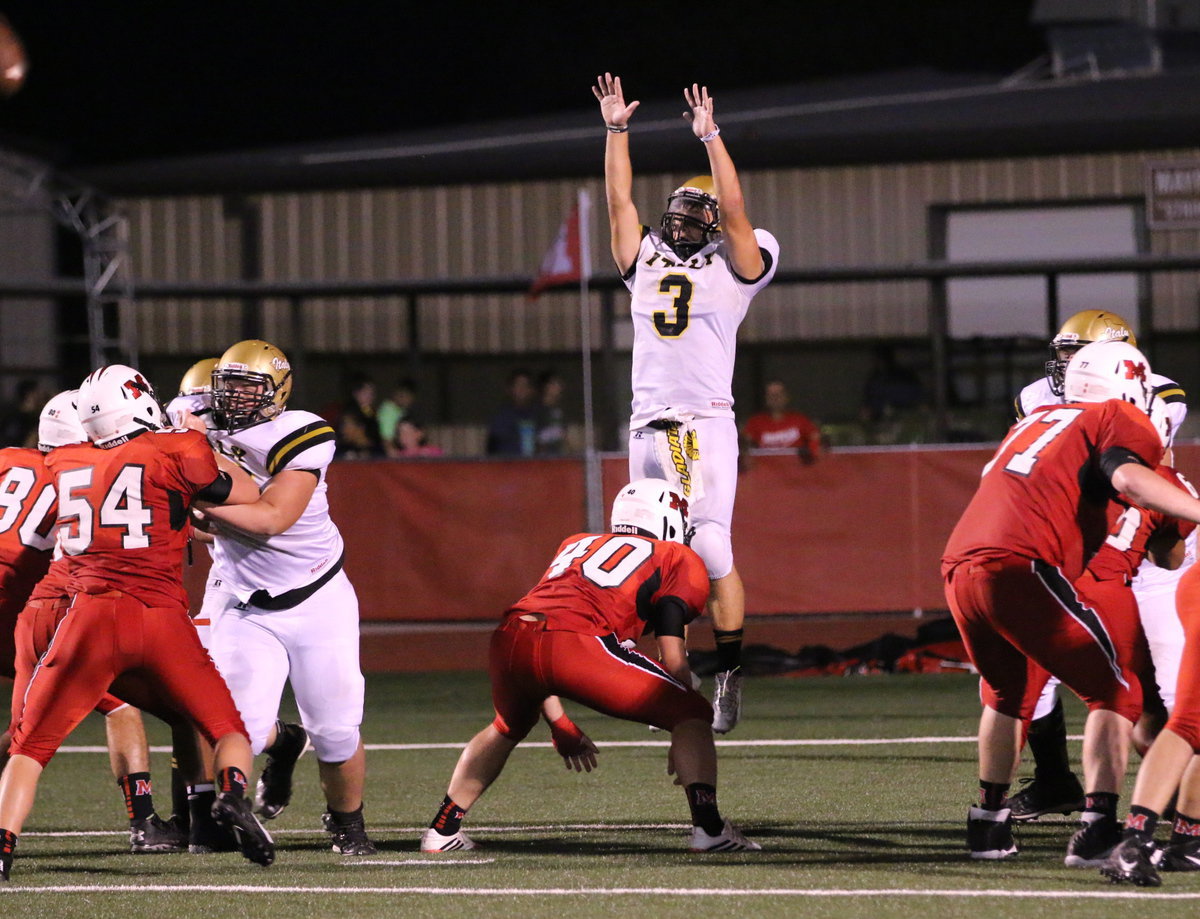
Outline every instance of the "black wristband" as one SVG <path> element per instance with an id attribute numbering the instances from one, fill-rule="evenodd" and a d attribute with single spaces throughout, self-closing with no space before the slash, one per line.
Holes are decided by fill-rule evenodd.
<path id="1" fill-rule="evenodd" d="M 616 125 L 606 124 L 606 127 L 609 133 L 626 133 L 629 129 L 629 125 Z"/>

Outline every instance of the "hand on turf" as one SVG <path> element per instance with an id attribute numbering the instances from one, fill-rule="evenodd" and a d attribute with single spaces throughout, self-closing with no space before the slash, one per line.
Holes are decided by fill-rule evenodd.
<path id="1" fill-rule="evenodd" d="M 691 123 L 693 132 L 697 138 L 701 138 L 716 129 L 713 113 L 713 98 L 709 96 L 707 87 L 702 87 L 694 83 L 691 88 L 684 88 L 684 97 L 690 111 L 683 113 L 683 117 Z"/>
<path id="2" fill-rule="evenodd" d="M 639 100 L 626 104 L 624 98 L 619 77 L 606 73 L 597 77 L 597 84 L 593 88 L 593 92 L 600 104 L 602 115 L 606 124 L 612 126 L 625 126 L 636 109 L 640 104 Z"/>

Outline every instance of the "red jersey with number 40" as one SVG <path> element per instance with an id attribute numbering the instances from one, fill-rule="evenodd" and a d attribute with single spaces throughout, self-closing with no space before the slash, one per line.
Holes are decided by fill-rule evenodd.
<path id="1" fill-rule="evenodd" d="M 17 598 L 21 603 L 47 570 L 54 538 L 55 492 L 52 474 L 46 470 L 44 454 L 36 449 L 11 447 L 0 449 L 0 591 L 4 595 L 0 599 Z"/>
<path id="2" fill-rule="evenodd" d="M 569 631 L 587 635 L 616 635 L 620 641 L 639 638 L 655 602 L 669 595 L 678 598 L 687 607 L 689 621 L 702 612 L 710 590 L 706 567 L 695 552 L 682 544 L 623 534 L 580 534 L 572 535 L 562 543 L 541 581 L 508 611 L 508 615 L 538 613 L 546 616 L 547 630 Z"/>
<path id="3" fill-rule="evenodd" d="M 108 451 L 89 445 L 58 447 L 46 461 L 55 476 L 59 499 L 58 524 L 64 551 L 75 558 L 70 580 L 71 592 L 95 593 L 116 588 L 152 607 L 188 606 L 182 583 L 182 561 L 188 535 L 188 508 L 195 494 L 214 482 L 219 472 L 213 452 L 204 435 L 196 431 L 175 430 L 142 434 Z"/>
<path id="4" fill-rule="evenodd" d="M 1165 448 L 1147 415 L 1126 401 L 1110 400 L 1102 403 L 1076 403 L 1040 409 L 1016 424 L 984 470 L 980 487 L 952 533 L 942 558 L 944 574 L 961 561 L 1015 554 L 1044 561 L 1060 568 L 1067 578 L 1075 581 L 1107 533 L 1106 509 L 1114 493 L 1101 467 L 1101 459 L 1109 450 L 1128 450 L 1152 470 L 1161 459 Z"/>

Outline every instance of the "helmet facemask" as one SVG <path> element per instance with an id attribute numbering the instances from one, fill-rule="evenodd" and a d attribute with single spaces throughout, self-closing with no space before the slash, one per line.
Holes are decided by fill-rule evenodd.
<path id="1" fill-rule="evenodd" d="M 214 370 L 212 376 L 211 406 L 215 425 L 222 430 L 236 430 L 269 420 L 283 409 L 275 402 L 278 388 L 271 375 L 249 370 L 238 370 L 226 367 Z M 289 372 L 285 380 L 291 377 Z"/>
<path id="2" fill-rule="evenodd" d="M 661 234 L 663 239 L 680 258 L 690 258 L 714 241 L 719 233 L 719 208 L 715 198 L 699 189 L 684 187 L 675 191 L 668 199 L 668 207 L 661 220 Z"/>

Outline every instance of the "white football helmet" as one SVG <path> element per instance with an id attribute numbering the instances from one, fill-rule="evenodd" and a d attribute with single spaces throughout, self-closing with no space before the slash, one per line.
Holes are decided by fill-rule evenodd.
<path id="1" fill-rule="evenodd" d="M 114 446 L 143 431 L 160 429 L 163 425 L 162 411 L 152 387 L 140 372 L 126 365 L 115 364 L 103 367 L 90 374 L 80 386 L 78 398 L 78 414 L 83 427 L 92 441 L 98 446 Z"/>
<path id="2" fill-rule="evenodd" d="M 1064 396 L 1067 402 L 1101 402 L 1114 398 L 1130 402 L 1148 414 L 1153 390 L 1149 383 L 1150 367 L 1148 360 L 1137 348 L 1123 341 L 1097 341 L 1080 348 L 1070 359 L 1065 373 Z"/>
<path id="3" fill-rule="evenodd" d="M 41 452 L 48 453 L 54 448 L 71 444 L 88 442 L 89 438 L 80 421 L 77 409 L 78 390 L 70 390 L 59 393 L 50 399 L 42 409 L 39 417 L 38 436 L 38 447 Z"/>
<path id="4" fill-rule="evenodd" d="M 693 531 L 689 526 L 688 500 L 677 493 L 667 481 L 660 479 L 648 478 L 632 482 L 622 488 L 613 502 L 610 530 L 616 533 L 629 533 L 688 545 Z"/>
<path id="5" fill-rule="evenodd" d="M 1159 435 L 1165 448 L 1171 448 L 1174 433 L 1167 403 L 1157 395 L 1152 395 L 1148 412 L 1150 419 Z"/>

